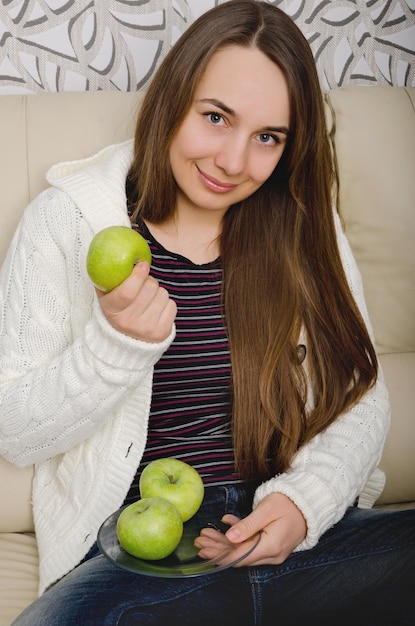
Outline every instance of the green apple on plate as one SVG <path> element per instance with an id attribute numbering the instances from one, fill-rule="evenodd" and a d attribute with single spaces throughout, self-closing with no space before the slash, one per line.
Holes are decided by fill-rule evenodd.
<path id="1" fill-rule="evenodd" d="M 145 560 L 160 560 L 171 554 L 176 548 L 180 542 L 183 534 L 183 523 L 179 512 L 175 506 L 166 499 L 154 497 L 141 499 L 127 506 L 121 513 L 117 520 L 116 531 L 119 542 L 124 550 L 135 557 Z"/>
<path id="2" fill-rule="evenodd" d="M 105 228 L 97 233 L 92 240 L 89 247 L 87 257 L 87 271 L 91 280 L 98 289 L 105 292 L 109 292 L 123 282 L 131 273 L 135 265 L 141 261 L 145 261 L 151 264 L 151 252 L 147 242 L 138 232 L 129 227 L 116 225 Z"/>
<path id="3" fill-rule="evenodd" d="M 140 494 L 142 498 L 157 497 L 165 498 L 176 506 L 180 513 L 183 522 L 189 520 L 199 509 L 204 497 L 204 485 L 200 474 L 190 465 L 178 459 L 166 457 L 154 460 L 145 467 L 140 476 L 139 485 Z"/>

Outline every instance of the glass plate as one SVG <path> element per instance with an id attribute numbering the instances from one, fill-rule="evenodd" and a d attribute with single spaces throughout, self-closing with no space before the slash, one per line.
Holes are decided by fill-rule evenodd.
<path id="1" fill-rule="evenodd" d="M 107 518 L 99 530 L 97 540 L 101 552 L 112 562 L 123 569 L 148 576 L 177 578 L 184 577 L 192 577 L 216 573 L 233 566 L 245 558 L 255 549 L 259 542 L 260 534 L 254 545 L 241 557 L 227 564 L 221 564 L 220 561 L 230 552 L 231 548 L 216 559 L 208 560 L 199 558 L 197 554 L 198 550 L 194 547 L 193 542 L 200 533 L 201 527 L 207 527 L 205 522 L 202 526 L 196 515 L 190 520 L 184 523 L 183 537 L 175 551 L 165 559 L 154 561 L 148 561 L 137 558 L 126 552 L 119 543 L 116 531 L 117 520 L 123 509 L 120 509 Z M 221 530 L 221 523 L 208 525 Z"/>

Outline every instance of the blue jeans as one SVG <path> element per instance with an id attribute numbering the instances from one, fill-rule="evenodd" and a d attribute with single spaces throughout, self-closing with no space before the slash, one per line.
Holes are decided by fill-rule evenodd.
<path id="1" fill-rule="evenodd" d="M 24 611 L 12 626 L 226 626 L 236 624 L 244 626 L 286 626 L 316 624 L 328 626 L 350 625 L 357 626 L 399 626 L 415 623 L 415 510 L 400 511 L 362 510 L 351 507 L 340 522 L 324 534 L 317 546 L 311 550 L 293 553 L 282 565 L 232 568 L 208 575 L 180 579 L 148 577 L 122 570 L 113 564 L 94 547 L 83 562 Z M 226 511 L 244 517 L 251 508 L 253 490 L 242 486 L 207 488 L 202 508 L 207 520 L 219 519 Z"/>

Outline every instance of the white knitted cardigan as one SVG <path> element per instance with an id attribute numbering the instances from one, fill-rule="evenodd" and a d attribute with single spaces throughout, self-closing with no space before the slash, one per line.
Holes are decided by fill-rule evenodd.
<path id="1" fill-rule="evenodd" d="M 79 563 L 94 542 L 101 523 L 122 504 L 141 458 L 145 444 L 154 365 L 174 338 L 175 328 L 162 344 L 148 344 L 125 336 L 113 329 L 103 315 L 85 270 L 86 253 L 92 236 L 104 227 L 115 224 L 130 225 L 126 210 L 125 179 L 132 157 L 131 141 L 108 147 L 89 159 L 56 165 L 47 173 L 50 187 L 29 205 L 16 232 L 0 274 L 0 454 L 20 467 L 34 463 L 33 507 L 40 562 L 40 594 Z M 296 503 L 307 520 L 308 535 L 297 550 L 313 547 L 323 532 L 333 525 L 362 491 L 379 462 L 389 422 L 389 404 L 382 376 L 376 386 L 355 407 L 298 452 L 289 471 L 261 485 L 256 492 L 254 505 L 272 490 L 284 493 Z M 339 244 L 346 272 L 358 305 L 367 320 L 360 276 L 339 221 L 336 216 Z M 366 486 L 369 507 L 383 489 L 382 476 Z"/>

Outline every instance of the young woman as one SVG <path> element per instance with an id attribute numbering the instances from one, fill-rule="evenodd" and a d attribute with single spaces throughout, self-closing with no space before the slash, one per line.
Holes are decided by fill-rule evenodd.
<path id="1" fill-rule="evenodd" d="M 310 48 L 295 24 L 275 6 L 250 0 L 228 2 L 202 15 L 181 37 L 155 75 L 139 115 L 134 142 L 109 147 L 88 160 L 57 165 L 47 175 L 51 186 L 27 208 L 1 273 L 1 454 L 18 465 L 36 463 L 33 506 L 40 557 L 40 598 L 17 619 L 15 625 L 192 624 L 303 624 L 314 619 L 322 623 L 409 624 L 409 583 L 414 573 L 414 513 L 363 510 L 354 505 L 368 486 L 376 492 L 376 473 L 389 423 L 388 397 L 372 343 L 359 273 L 333 207 L 334 179 L 320 89 Z M 122 570 L 100 555 L 96 545 L 97 531 L 108 515 L 137 498 L 140 472 L 152 459 L 178 457 L 197 468 L 205 482 L 204 516 L 227 524 L 227 534 L 205 527 L 195 542 L 203 559 L 217 558 L 227 549 L 221 564 L 234 563 L 260 542 L 237 566 L 193 578 L 154 578 Z M 153 253 L 152 266 L 141 262 L 120 286 L 106 295 L 94 289 L 84 269 L 88 245 L 96 232 L 112 224 L 130 225 L 146 236 Z"/>

